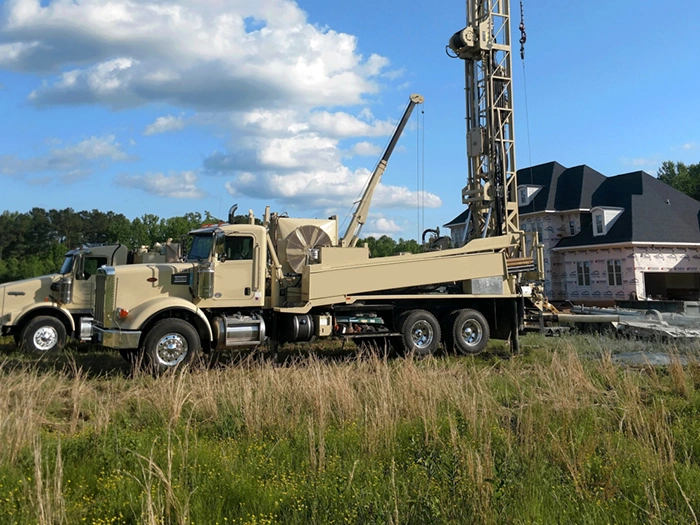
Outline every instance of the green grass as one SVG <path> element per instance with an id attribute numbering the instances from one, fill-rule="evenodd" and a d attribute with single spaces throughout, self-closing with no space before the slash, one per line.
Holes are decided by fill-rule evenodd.
<path id="1" fill-rule="evenodd" d="M 158 378 L 131 373 L 113 353 L 76 346 L 63 355 L 38 360 L 17 353 L 8 343 L 1 347 L 0 384 L 0 523 L 128 524 L 135 523 L 255 524 L 274 523 L 516 523 L 695 523 L 700 506 L 700 370 L 696 348 L 590 337 L 552 338 L 526 336 L 521 355 L 503 359 L 503 348 L 494 344 L 486 355 L 470 358 L 401 359 L 383 360 L 365 356 L 334 358 L 302 357 L 282 364 L 249 360 L 227 366 L 206 367 Z M 687 367 L 675 359 L 669 367 L 620 367 L 612 358 L 616 353 L 659 350 L 688 357 Z"/>

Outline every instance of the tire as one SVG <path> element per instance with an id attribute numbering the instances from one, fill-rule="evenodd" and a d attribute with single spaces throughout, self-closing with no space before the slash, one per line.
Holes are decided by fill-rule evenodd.
<path id="1" fill-rule="evenodd" d="M 181 368 L 194 361 L 201 348 L 201 341 L 197 331 L 189 322 L 175 318 L 170 318 L 159 321 L 150 331 L 144 340 L 143 351 L 145 363 L 156 375 L 170 370 Z"/>
<path id="2" fill-rule="evenodd" d="M 441 331 L 439 323 L 433 314 L 425 310 L 413 310 L 404 313 L 399 317 L 398 330 L 401 334 L 400 340 L 402 348 L 406 354 L 412 354 L 418 356 L 426 356 L 434 354 L 438 350 L 441 339 Z"/>
<path id="3" fill-rule="evenodd" d="M 59 352 L 65 347 L 67 339 L 67 332 L 65 326 L 59 319 L 49 316 L 38 316 L 27 323 L 21 332 L 20 341 L 20 346 L 29 352 L 33 353 L 42 354 Z"/>
<path id="4" fill-rule="evenodd" d="M 448 318 L 446 330 L 448 330 L 447 345 L 448 351 L 452 350 L 461 355 L 476 355 L 483 351 L 489 342 L 490 334 L 489 324 L 481 313 L 472 309 L 465 309 L 452 312 Z"/>

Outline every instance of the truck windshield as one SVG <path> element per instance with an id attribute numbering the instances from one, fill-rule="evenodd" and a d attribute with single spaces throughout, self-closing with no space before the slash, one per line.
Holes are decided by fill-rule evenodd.
<path id="1" fill-rule="evenodd" d="M 72 269 L 73 265 L 74 259 L 72 255 L 68 255 L 65 259 L 61 268 L 58 272 L 63 275 L 70 273 Z"/>
<path id="2" fill-rule="evenodd" d="M 192 245 L 188 257 L 189 260 L 197 260 L 208 259 L 211 253 L 214 237 L 210 234 L 205 236 L 194 236 L 192 240 Z"/>

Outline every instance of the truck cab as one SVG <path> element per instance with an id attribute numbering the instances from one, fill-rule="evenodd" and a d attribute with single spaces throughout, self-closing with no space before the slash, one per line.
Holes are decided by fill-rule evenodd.
<path id="1" fill-rule="evenodd" d="M 161 261 L 178 258 L 179 245 L 175 242 L 162 245 L 158 245 L 151 249 L 144 247 L 132 252 L 123 244 L 97 245 L 87 245 L 68 251 L 58 273 L 8 283 L 0 284 L 0 327 L 3 335 L 12 335 L 19 346 L 31 352 L 43 353 L 63 349 L 69 336 L 81 340 L 90 340 L 92 336 L 92 314 L 94 306 L 96 277 L 100 266 L 119 266 L 146 261 Z"/>
<path id="2" fill-rule="evenodd" d="M 96 274 L 99 267 L 107 264 L 118 265 L 127 263 L 128 249 L 123 244 L 114 245 L 84 246 L 68 251 L 58 273 L 7 283 L 0 285 L 0 322 L 3 335 L 13 335 L 16 343 L 30 351 L 37 352 L 45 352 L 59 349 L 64 346 L 69 335 L 73 335 L 80 339 L 89 339 L 91 335 L 91 316 L 93 305 Z"/>
<path id="3" fill-rule="evenodd" d="M 175 263 L 162 263 L 100 268 L 98 275 L 94 326 L 97 341 L 106 347 L 118 349 L 130 361 L 138 355 L 156 369 L 167 369 L 186 363 L 195 356 L 200 347 L 206 350 L 222 346 L 255 346 L 265 339 L 265 323 L 262 312 L 265 307 L 268 249 L 266 228 L 255 224 L 223 224 L 206 227 L 190 232 L 191 246 L 183 261 Z"/>
<path id="4" fill-rule="evenodd" d="M 260 306 L 264 303 L 265 271 L 267 254 L 266 235 L 264 228 L 254 225 L 228 225 L 200 229 L 191 232 L 192 245 L 185 261 L 195 265 L 193 270 L 194 296 L 202 302 L 202 307 L 210 306 L 251 307 Z"/>

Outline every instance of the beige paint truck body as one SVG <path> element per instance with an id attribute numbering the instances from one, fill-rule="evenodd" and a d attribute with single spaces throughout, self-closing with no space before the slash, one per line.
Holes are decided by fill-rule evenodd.
<path id="1" fill-rule="evenodd" d="M 168 254 L 178 245 L 169 245 L 167 249 L 153 251 L 143 248 L 131 253 L 124 244 L 79 247 L 68 252 L 59 273 L 0 284 L 0 326 L 4 335 L 12 335 L 17 343 L 30 351 L 43 352 L 57 350 L 63 347 L 68 337 L 84 340 L 92 339 L 92 317 L 97 269 L 102 265 L 118 266 L 133 262 L 154 261 L 165 261 Z"/>
<path id="2" fill-rule="evenodd" d="M 366 247 L 340 247 L 336 220 L 293 219 L 268 215 L 263 226 L 226 224 L 192 231 L 193 248 L 184 262 L 101 268 L 98 275 L 95 310 L 95 332 L 102 345 L 139 355 L 158 369 L 172 368 L 190 360 L 197 351 L 228 348 L 252 349 L 267 343 L 302 342 L 321 337 L 345 337 L 363 341 L 390 343 L 400 351 L 432 353 L 441 346 L 464 353 L 480 352 L 491 335 L 516 342 L 521 321 L 522 299 L 516 278 L 524 269 L 533 270 L 533 258 L 512 258 L 514 247 L 525 246 L 522 234 L 477 239 L 460 248 L 372 259 Z M 235 253 L 243 246 L 245 255 Z"/>

